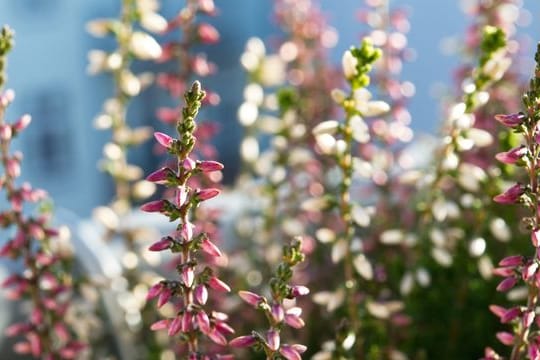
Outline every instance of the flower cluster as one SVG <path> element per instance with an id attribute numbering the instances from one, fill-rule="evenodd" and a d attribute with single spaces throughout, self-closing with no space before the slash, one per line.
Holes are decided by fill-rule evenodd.
<path id="1" fill-rule="evenodd" d="M 201 16 L 212 17 L 217 15 L 218 11 L 213 0 L 188 0 L 172 19 L 168 21 L 165 34 L 169 34 L 179 30 L 181 36 L 180 40 L 167 41 L 162 46 L 163 52 L 156 62 L 174 64 L 175 71 L 162 72 L 157 75 L 157 84 L 168 92 L 173 99 L 178 99 L 186 91 L 193 76 L 202 77 L 213 75 L 217 72 L 217 66 L 209 60 L 204 52 L 195 52 L 195 48 L 201 45 L 214 45 L 220 40 L 219 31 L 207 22 L 198 21 Z M 198 140 L 196 150 L 202 157 L 215 158 L 217 154 L 215 147 L 211 144 L 211 140 L 217 131 L 217 124 L 209 121 L 198 124 L 196 135 Z M 166 124 L 174 125 L 181 111 L 181 105 L 174 107 L 160 107 L 156 114 L 158 119 Z M 207 91 L 204 102 L 211 105 L 218 105 L 221 97 L 216 93 Z"/>
<path id="2" fill-rule="evenodd" d="M 153 37 L 144 30 L 160 33 L 167 28 L 167 21 L 156 12 L 160 9 L 156 0 L 122 0 L 120 19 L 98 19 L 87 23 L 87 30 L 96 37 L 114 36 L 118 47 L 110 52 L 99 50 L 90 50 L 88 72 L 95 74 L 104 72 L 112 75 L 115 89 L 114 96 L 105 101 L 102 112 L 95 120 L 95 127 L 102 130 L 112 130 L 112 139 L 103 148 L 104 157 L 100 166 L 114 179 L 116 190 L 116 200 L 110 205 L 114 213 L 122 215 L 129 211 L 133 199 L 143 199 L 153 194 L 154 188 L 152 184 L 140 180 L 143 172 L 138 166 L 128 163 L 128 150 L 143 143 L 151 137 L 152 130 L 148 127 L 131 128 L 128 123 L 128 107 L 133 97 L 138 96 L 144 88 L 148 87 L 153 82 L 153 75 L 149 73 L 134 74 L 131 68 L 133 59 L 145 61 L 155 60 L 162 55 L 162 48 Z M 106 227 L 117 222 L 103 218 L 115 217 L 107 208 L 97 208 L 96 214 Z M 135 28 L 138 23 L 143 29 Z"/>
<path id="3" fill-rule="evenodd" d="M 178 140 L 157 131 L 155 137 L 158 143 L 177 159 L 177 171 L 166 166 L 148 175 L 147 180 L 174 189 L 174 200 L 163 199 L 152 201 L 143 205 L 140 209 L 147 212 L 158 212 L 168 217 L 170 221 L 180 220 L 175 231 L 152 245 L 150 251 L 162 251 L 169 250 L 173 253 L 179 253 L 179 261 L 176 267 L 179 276 L 179 280 L 163 280 L 152 286 L 148 293 L 148 299 L 158 298 L 158 308 L 169 302 L 176 302 L 178 309 L 172 318 L 161 320 L 151 326 L 153 330 L 167 329 L 170 337 L 180 333 L 182 341 L 187 345 L 186 355 L 191 359 L 209 359 L 208 355 L 203 355 L 199 340 L 200 335 L 205 335 L 215 343 L 223 346 L 227 344 L 225 336 L 234 332 L 226 322 L 227 316 L 222 313 L 205 309 L 208 299 L 208 288 L 222 293 L 230 291 L 229 286 L 215 276 L 213 270 L 209 267 L 200 268 L 197 256 L 201 251 L 214 258 L 221 256 L 221 252 L 205 233 L 196 234 L 196 229 L 192 221 L 193 212 L 201 202 L 214 198 L 219 194 L 219 190 L 214 188 L 193 189 L 188 184 L 188 180 L 197 173 L 205 173 L 222 170 L 223 165 L 214 161 L 195 161 L 189 157 L 195 145 L 196 139 L 193 135 L 196 127 L 195 120 L 205 94 L 198 82 L 194 82 L 191 88 L 185 95 L 186 104 L 182 111 L 182 117 L 177 124 Z M 223 355 L 216 358 L 224 359 L 229 357 Z"/>
<path id="4" fill-rule="evenodd" d="M 250 335 L 241 336 L 231 340 L 230 347 L 252 347 L 263 350 L 267 359 L 277 359 L 282 357 L 288 360 L 300 360 L 302 353 L 306 351 L 306 346 L 299 344 L 283 344 L 281 333 L 285 325 L 297 329 L 302 328 L 305 324 L 301 317 L 302 308 L 296 305 L 286 306 L 298 297 L 309 294 L 309 289 L 304 286 L 288 284 L 293 276 L 293 268 L 305 259 L 301 249 L 302 245 L 301 238 L 294 238 L 291 244 L 283 246 L 283 256 L 282 261 L 278 266 L 274 276 L 269 282 L 271 290 L 271 302 L 265 297 L 249 291 L 240 291 L 239 295 L 246 303 L 263 312 L 270 326 L 264 335 L 254 330 Z"/>
<path id="5" fill-rule="evenodd" d="M 509 359 L 514 360 L 525 358 L 536 359 L 540 358 L 540 339 L 537 321 L 535 321 L 539 289 L 538 276 L 540 236 L 540 214 L 539 210 L 540 200 L 538 177 L 539 158 L 538 153 L 539 148 L 540 110 L 540 43 L 535 54 L 536 65 L 529 89 L 521 98 L 526 111 L 508 115 L 497 115 L 496 120 L 521 135 L 523 144 L 504 152 L 500 153 L 495 157 L 502 163 L 523 168 L 528 176 L 528 184 L 516 183 L 501 194 L 494 197 L 494 201 L 501 204 L 512 204 L 521 203 L 529 214 L 522 220 L 530 232 L 531 246 L 531 256 L 516 255 L 507 257 L 499 262 L 499 267 L 494 270 L 495 274 L 504 278 L 496 288 L 501 292 L 507 292 L 522 281 L 527 289 L 527 301 L 525 305 L 515 306 L 508 309 L 494 305 L 490 307 L 491 311 L 497 315 L 502 323 L 512 324 L 513 332 L 497 332 L 497 337 L 503 344 L 513 347 Z M 494 360 L 502 358 L 491 349 L 487 349 L 485 359 Z"/>
<path id="6" fill-rule="evenodd" d="M 366 88 L 370 82 L 369 72 L 373 64 L 381 55 L 380 49 L 375 48 L 369 38 L 364 38 L 360 47 L 353 47 L 344 53 L 342 60 L 343 73 L 351 89 L 349 95 L 339 89 L 333 91 L 332 96 L 335 101 L 342 106 L 345 113 L 345 121 L 341 123 L 335 120 L 327 120 L 316 126 L 313 130 L 318 150 L 324 154 L 332 156 L 335 160 L 340 173 L 340 179 L 336 196 L 331 196 L 332 200 L 326 202 L 325 207 L 337 211 L 342 222 L 341 226 L 341 233 L 334 238 L 332 257 L 335 262 L 343 261 L 343 282 L 345 286 L 344 300 L 346 304 L 346 316 L 343 320 L 343 329 L 338 333 L 333 351 L 335 355 L 358 354 L 364 352 L 361 348 L 362 341 L 356 341 L 360 334 L 360 313 L 357 301 L 357 292 L 359 288 L 358 275 L 367 280 L 373 280 L 373 266 L 358 246 L 354 246 L 357 227 L 357 216 L 354 215 L 363 209 L 353 202 L 351 193 L 355 161 L 355 152 L 353 147 L 355 143 L 366 143 L 371 138 L 364 117 L 379 116 L 389 110 L 389 105 L 382 101 L 371 100 L 371 94 Z M 340 333 L 344 334 L 341 339 Z"/>
<path id="7" fill-rule="evenodd" d="M 7 298 L 14 301 L 27 300 L 32 304 L 28 320 L 10 325 L 5 331 L 8 336 L 25 337 L 14 345 L 15 352 L 43 359 L 74 359 L 86 346 L 75 338 L 70 325 L 64 321 L 69 308 L 72 293 L 70 276 L 66 267 L 68 259 L 64 258 L 60 252 L 54 252 L 54 242 L 59 235 L 58 231 L 50 226 L 51 214 L 50 208 L 46 206 L 47 194 L 42 190 L 33 188 L 29 183 L 17 184 L 17 180 L 21 175 L 21 167 L 22 153 L 10 151 L 12 140 L 28 126 L 31 120 L 29 115 L 24 115 L 12 123 L 7 123 L 5 119 L 6 110 L 16 97 L 12 89 L 0 93 L 0 154 L 3 173 L 0 177 L 0 190 L 5 191 L 6 203 L 11 207 L 0 211 L 0 225 L 8 235 L 9 239 L 0 247 L 0 256 L 22 262 L 25 270 L 20 273 L 13 274 L 4 279 L 1 285 L 6 291 Z M 5 80 L 4 72 L 7 54 L 13 45 L 13 33 L 7 26 L 0 29 L 0 90 L 4 84 Z M 41 211 L 35 216 L 25 214 L 30 211 L 30 207 L 42 202 Z"/>

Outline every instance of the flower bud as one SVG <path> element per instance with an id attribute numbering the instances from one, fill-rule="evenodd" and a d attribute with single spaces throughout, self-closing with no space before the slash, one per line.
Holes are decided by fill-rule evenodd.
<path id="1" fill-rule="evenodd" d="M 31 122 L 31 116 L 27 114 L 26 114 L 22 116 L 13 124 L 13 129 L 19 132 L 25 129 Z"/>
<path id="2" fill-rule="evenodd" d="M 274 330 L 271 330 L 267 332 L 267 334 L 266 338 L 268 347 L 273 351 L 277 351 L 279 349 L 280 345 L 280 335 L 278 331 Z"/>
<path id="3" fill-rule="evenodd" d="M 517 282 L 517 278 L 512 276 L 513 277 L 508 277 L 501 281 L 497 287 L 496 290 L 500 292 L 505 292 L 509 290 L 515 286 Z"/>
<path id="4" fill-rule="evenodd" d="M 161 55 L 162 51 L 160 46 L 155 39 L 151 36 L 147 34 L 142 32 L 137 31 L 132 34 L 130 41 L 130 51 L 138 58 L 142 60 L 153 60 L 158 59 Z"/>
<path id="5" fill-rule="evenodd" d="M 201 305 L 207 304 L 206 303 L 208 299 L 208 291 L 205 285 L 204 284 L 200 284 L 195 287 L 194 294 L 195 300 Z"/>
<path id="6" fill-rule="evenodd" d="M 499 161 L 506 164 L 514 164 L 521 159 L 526 155 L 528 151 L 526 147 L 525 146 L 521 146 L 512 149 L 506 152 L 502 152 L 495 155 L 495 158 Z"/>
<path id="7" fill-rule="evenodd" d="M 495 119 L 505 126 L 513 128 L 521 124 L 526 118 L 525 114 L 521 113 L 516 113 L 507 115 L 501 114 L 495 115 Z"/>
<path id="8" fill-rule="evenodd" d="M 168 325 L 168 334 L 169 336 L 173 336 L 177 334 L 181 329 L 182 319 L 182 317 L 178 316 L 177 315 L 170 323 L 170 325 Z"/>
<path id="9" fill-rule="evenodd" d="M 244 347 L 250 347 L 256 344 L 257 340 L 255 336 L 251 335 L 247 335 L 245 336 L 241 336 L 234 339 L 230 341 L 229 346 L 239 348 Z"/>
<path id="10" fill-rule="evenodd" d="M 165 201 L 163 200 L 155 200 L 157 201 L 152 201 L 142 205 L 140 208 L 142 211 L 149 212 L 162 212 L 164 209 L 165 205 Z"/>
<path id="11" fill-rule="evenodd" d="M 357 73 L 358 73 L 356 68 L 358 64 L 358 59 L 354 56 L 350 50 L 348 50 L 343 54 L 342 61 L 342 66 L 343 72 L 346 78 L 350 79 L 357 75 Z"/>
<path id="12" fill-rule="evenodd" d="M 172 244 L 171 239 L 168 237 L 164 237 L 159 241 L 150 246 L 149 249 L 151 251 L 162 251 L 170 248 Z"/>
<path id="13" fill-rule="evenodd" d="M 4 124 L 0 126 L 0 139 L 6 141 L 10 140 L 12 137 L 12 127 L 9 125 Z"/>
<path id="14" fill-rule="evenodd" d="M 221 252 L 218 247 L 205 236 L 202 241 L 201 244 L 201 249 L 206 253 L 214 257 L 221 257 Z"/>
<path id="15" fill-rule="evenodd" d="M 208 286 L 217 291 L 224 292 L 230 292 L 231 290 L 229 286 L 226 283 L 214 276 L 212 276 L 208 281 Z"/>
<path id="16" fill-rule="evenodd" d="M 257 294 L 247 291 L 239 291 L 239 296 L 247 303 L 257 308 L 263 299 L 265 298 Z"/>
<path id="17" fill-rule="evenodd" d="M 155 132 L 154 135 L 155 139 L 157 140 L 159 144 L 168 149 L 168 147 L 169 149 L 174 141 L 174 139 L 168 135 L 160 132 Z"/>
<path id="18" fill-rule="evenodd" d="M 195 194 L 195 198 L 196 197 L 198 201 L 203 201 L 211 199 L 219 195 L 220 191 L 219 189 L 213 188 L 210 188 L 206 189 L 198 189 Z"/>
<path id="19" fill-rule="evenodd" d="M 223 164 L 220 163 L 216 161 L 199 161 L 197 164 L 197 168 L 201 170 L 203 172 L 208 172 L 219 171 L 223 169 L 224 168 Z"/>
<path id="20" fill-rule="evenodd" d="M 199 38 L 203 44 L 214 44 L 218 42 L 220 38 L 219 32 L 211 25 L 206 23 L 201 23 L 198 28 L 197 31 Z"/>
<path id="21" fill-rule="evenodd" d="M 511 187 L 501 194 L 498 195 L 493 198 L 494 201 L 501 204 L 513 204 L 517 202 L 525 191 L 525 187 L 518 183 Z"/>

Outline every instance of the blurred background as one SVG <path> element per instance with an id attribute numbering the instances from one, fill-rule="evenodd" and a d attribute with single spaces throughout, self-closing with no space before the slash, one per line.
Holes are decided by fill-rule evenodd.
<path id="1" fill-rule="evenodd" d="M 82 217 L 88 216 L 93 207 L 107 203 L 112 193 L 112 184 L 108 176 L 97 170 L 103 144 L 111 137 L 109 133 L 95 130 L 92 125 L 94 117 L 99 113 L 103 102 L 111 93 L 111 79 L 105 75 L 91 76 L 86 73 L 87 53 L 90 49 L 111 47 L 106 40 L 93 38 L 85 32 L 85 23 L 93 18 L 116 17 L 119 12 L 119 1 L 105 0 L 82 1 L 64 0 L 0 0 L 0 24 L 9 24 L 16 32 L 16 46 L 10 57 L 8 66 L 9 86 L 17 92 L 17 100 L 9 109 L 8 118 L 13 119 L 24 113 L 32 113 L 33 123 L 17 145 L 25 150 L 24 177 L 36 186 L 46 189 L 55 200 L 56 206 L 70 209 Z M 459 58 L 448 53 L 453 41 L 461 37 L 469 20 L 460 8 L 468 1 L 443 0 L 437 1 L 408 0 L 394 1 L 392 5 L 408 7 L 412 26 L 409 36 L 409 45 L 414 51 L 413 61 L 405 64 L 403 78 L 412 81 L 416 87 L 416 95 L 411 103 L 412 127 L 417 133 L 436 132 L 441 119 L 438 99 L 451 79 Z M 221 33 L 220 43 L 206 49 L 209 59 L 217 64 L 220 72 L 204 82 L 221 95 L 220 106 L 205 110 L 203 117 L 220 122 L 221 131 L 215 140 L 222 161 L 227 166 L 226 180 L 230 182 L 234 177 L 238 162 L 238 144 L 242 131 L 236 116 L 246 77 L 238 62 L 247 39 L 254 36 L 269 40 L 279 32 L 272 19 L 272 1 L 234 0 L 217 0 L 216 5 L 221 9 L 218 17 L 208 19 Z M 357 44 L 364 29 L 356 14 L 363 4 L 360 0 L 322 0 L 318 2 L 328 16 L 328 21 L 339 32 L 339 42 L 332 52 L 333 61 L 339 63 L 342 52 L 352 44 Z M 130 109 L 129 123 L 156 126 L 155 104 L 168 97 L 163 91 L 153 87 L 137 97 Z M 540 13 L 540 2 L 529 0 L 523 4 L 526 11 L 521 15 L 519 32 L 530 35 L 529 45 L 525 50 L 527 56 L 532 53 L 533 44 L 540 36 L 540 21 L 534 21 Z M 132 161 L 150 171 L 155 160 L 150 144 L 136 152 Z M 162 0 L 162 14 L 168 19 L 183 6 L 183 1 Z M 529 73 L 532 65 L 525 63 L 522 72 Z"/>

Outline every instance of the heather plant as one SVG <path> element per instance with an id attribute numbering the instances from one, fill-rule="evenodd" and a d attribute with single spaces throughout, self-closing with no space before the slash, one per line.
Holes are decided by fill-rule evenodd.
<path id="1" fill-rule="evenodd" d="M 25 354 L 37 359 L 76 359 L 85 347 L 84 343 L 77 340 L 71 324 L 66 322 L 70 308 L 72 293 L 72 279 L 69 273 L 70 255 L 59 251 L 59 231 L 51 226 L 52 210 L 45 191 L 34 188 L 27 182 L 20 184 L 22 152 L 12 152 L 12 141 L 24 131 L 31 121 L 30 115 L 26 114 L 10 124 L 6 119 L 6 111 L 16 96 L 12 90 L 2 90 L 6 80 L 5 72 L 7 56 L 13 45 L 13 31 L 5 25 L 0 31 L 0 150 L 2 173 L 0 177 L 0 189 L 4 192 L 6 201 L 2 204 L 9 206 L 0 211 L 0 224 L 7 239 L 0 247 L 0 256 L 21 263 L 24 269 L 20 272 L 12 274 L 2 280 L 2 286 L 6 291 L 6 297 L 11 300 L 30 303 L 28 318 L 23 321 L 12 324 L 5 330 L 6 335 L 20 339 L 14 346 L 14 351 L 19 354 Z"/>
<path id="2" fill-rule="evenodd" d="M 354 165 L 357 160 L 352 146 L 356 143 L 366 143 L 369 139 L 369 132 L 364 117 L 378 116 L 390 110 L 388 104 L 381 101 L 372 101 L 370 92 L 366 89 L 370 81 L 369 73 L 373 64 L 381 55 L 380 49 L 374 47 L 369 38 L 365 38 L 359 48 L 354 47 L 344 53 L 342 61 L 344 75 L 350 87 L 348 94 L 338 89 L 333 91 L 333 99 L 343 107 L 345 119 L 342 123 L 335 120 L 328 120 L 321 123 L 313 129 L 317 146 L 321 153 L 331 156 L 335 162 L 340 175 L 335 194 L 328 190 L 324 196 L 312 199 L 308 204 L 315 209 L 331 211 L 336 211 L 340 222 L 339 231 L 332 239 L 332 261 L 342 264 L 342 274 L 343 283 L 333 293 L 334 308 L 338 311 L 340 322 L 335 341 L 331 348 L 323 350 L 318 356 L 324 359 L 324 353 L 330 353 L 334 356 L 351 357 L 364 357 L 368 354 L 369 346 L 365 340 L 365 307 L 375 309 L 380 307 L 368 297 L 358 295 L 364 281 L 369 282 L 375 277 L 371 262 L 365 255 L 357 235 L 358 226 L 354 214 L 358 212 L 357 208 L 362 209 L 352 198 L 352 192 Z M 338 309 L 343 305 L 343 310 Z"/>
<path id="3" fill-rule="evenodd" d="M 162 46 L 163 51 L 157 62 L 167 65 L 168 70 L 161 72 L 157 75 L 157 84 L 168 92 L 175 101 L 180 98 L 186 90 L 194 76 L 199 78 L 214 75 L 217 71 L 217 66 L 207 58 L 206 53 L 196 51 L 198 47 L 202 46 L 214 45 L 219 42 L 220 37 L 217 29 L 207 22 L 200 20 L 206 17 L 213 17 L 219 14 L 213 0 L 188 0 L 175 16 L 169 20 L 163 35 L 167 35 Z M 206 121 L 199 124 L 197 128 L 197 146 L 195 150 L 201 157 L 213 158 L 217 157 L 217 152 L 211 141 L 218 129 L 217 122 Z M 164 123 L 174 126 L 181 109 L 181 103 L 176 107 L 161 107 L 157 110 L 156 117 Z M 215 106 L 219 104 L 220 98 L 217 93 L 207 91 L 205 103 Z M 178 40 L 169 40 L 171 34 L 179 37 Z M 210 180 L 220 178 L 216 172 Z"/>
<path id="4" fill-rule="evenodd" d="M 494 274 L 503 277 L 496 290 L 505 293 L 520 283 L 526 287 L 526 304 L 513 306 L 509 308 L 493 305 L 489 308 L 497 315 L 502 323 L 512 325 L 512 331 L 502 331 L 497 333 L 498 341 L 512 348 L 508 358 L 512 360 L 525 358 L 536 359 L 540 358 L 540 339 L 538 335 L 536 316 L 539 288 L 537 275 L 539 256 L 538 250 L 539 242 L 538 183 L 538 137 L 540 86 L 540 43 L 535 56 L 536 63 L 532 79 L 529 84 L 529 89 L 522 96 L 524 111 L 508 115 L 497 115 L 496 119 L 515 133 L 520 135 L 521 145 L 496 155 L 496 159 L 504 164 L 516 166 L 524 169 L 527 176 L 527 182 L 523 184 L 518 182 L 492 199 L 499 204 L 515 204 L 519 203 L 525 208 L 527 213 L 522 220 L 525 229 L 529 232 L 532 246 L 529 246 L 530 255 L 517 255 L 506 257 L 499 262 L 499 267 L 494 270 Z M 485 359 L 503 359 L 494 350 L 487 348 L 485 354 Z"/>
<path id="5" fill-rule="evenodd" d="M 230 347 L 250 347 L 265 353 L 267 359 L 279 359 L 296 360 L 301 359 L 301 354 L 307 350 L 306 346 L 299 344 L 287 344 L 282 341 L 283 337 L 282 333 L 287 326 L 297 329 L 303 328 L 305 324 L 301 317 L 302 308 L 296 305 L 296 297 L 308 295 L 309 289 L 304 286 L 290 284 L 293 274 L 293 268 L 303 261 L 305 256 L 302 252 L 302 239 L 298 237 L 293 239 L 290 245 L 284 245 L 282 259 L 269 283 L 271 291 L 271 301 L 264 296 L 248 291 L 240 291 L 239 296 L 248 304 L 264 313 L 270 326 L 264 335 L 255 330 L 249 335 L 240 336 L 230 341 Z"/>
<path id="6" fill-rule="evenodd" d="M 209 289 L 219 292 L 229 292 L 230 288 L 214 274 L 214 270 L 208 266 L 204 266 L 199 254 L 204 253 L 213 258 L 222 256 L 221 251 L 209 238 L 205 232 L 196 233 L 198 229 L 193 222 L 193 213 L 200 203 L 219 195 L 219 190 L 215 188 L 192 188 L 187 181 L 193 176 L 201 172 L 206 173 L 222 170 L 223 165 L 214 161 L 195 161 L 190 157 L 196 142 L 194 134 L 196 129 L 195 120 L 205 94 L 198 82 L 194 82 L 191 88 L 185 95 L 186 104 L 182 111 L 182 115 L 177 124 L 178 139 L 159 132 L 154 133 L 157 142 L 176 158 L 177 166 L 176 171 L 166 166 L 148 175 L 147 180 L 175 189 L 173 200 L 164 199 L 152 201 L 143 205 L 140 210 L 161 213 L 172 221 L 179 220 L 176 230 L 150 246 L 150 251 L 164 251 L 169 250 L 174 254 L 178 253 L 179 257 L 176 267 L 178 279 L 161 281 L 152 286 L 148 293 L 148 299 L 158 298 L 158 309 L 170 301 L 173 305 L 174 310 L 170 311 L 166 319 L 158 321 L 151 326 L 153 330 L 167 329 L 169 336 L 180 335 L 180 340 L 184 347 L 182 351 L 183 356 L 190 359 L 227 359 L 230 355 L 217 355 L 210 348 L 202 346 L 202 336 L 206 337 L 216 344 L 223 346 L 227 345 L 226 335 L 233 334 L 233 330 L 227 323 L 227 314 L 214 311 L 207 305 Z"/>

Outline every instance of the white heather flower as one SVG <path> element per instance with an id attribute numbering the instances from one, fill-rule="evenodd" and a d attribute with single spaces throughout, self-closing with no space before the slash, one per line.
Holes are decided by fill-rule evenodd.
<path id="1" fill-rule="evenodd" d="M 90 21 L 86 24 L 86 28 L 87 32 L 96 37 L 103 37 L 107 35 L 109 31 L 111 23 L 111 20 L 107 19 L 97 19 Z"/>
<path id="2" fill-rule="evenodd" d="M 133 97 L 139 94 L 141 89 L 141 85 L 139 79 L 129 71 L 123 71 L 120 75 L 120 79 L 119 84 L 121 89 L 125 94 Z"/>
<path id="3" fill-rule="evenodd" d="M 420 286 L 425 287 L 429 286 L 431 282 L 431 278 L 430 274 L 425 268 L 421 267 L 416 270 L 416 279 L 417 281 Z"/>
<path id="4" fill-rule="evenodd" d="M 367 117 L 371 117 L 378 116 L 382 115 L 390 111 L 390 105 L 383 101 L 370 101 L 365 104 L 365 106 L 363 109 L 362 114 Z"/>
<path id="5" fill-rule="evenodd" d="M 314 198 L 310 198 L 303 201 L 301 205 L 301 209 L 305 211 L 319 211 L 323 210 L 327 208 L 329 204 L 328 199 L 325 197 L 318 197 Z"/>
<path id="6" fill-rule="evenodd" d="M 166 19 L 160 15 L 156 13 L 152 12 L 145 12 L 141 17 L 141 26 L 145 29 L 154 33 L 162 33 L 167 29 L 168 23 Z"/>
<path id="7" fill-rule="evenodd" d="M 265 55 L 266 51 L 264 43 L 261 39 L 256 37 L 249 38 L 246 44 L 246 51 L 252 53 L 256 56 L 261 58 Z"/>
<path id="8" fill-rule="evenodd" d="M 491 234 L 498 240 L 502 242 L 506 242 L 510 241 L 512 235 L 509 227 L 505 220 L 501 218 L 495 218 L 490 222 L 489 226 Z"/>
<path id="9" fill-rule="evenodd" d="M 453 152 L 447 154 L 444 158 L 442 162 L 442 168 L 445 170 L 454 170 L 458 167 L 459 163 L 459 157 Z"/>
<path id="10" fill-rule="evenodd" d="M 94 75 L 104 70 L 106 65 L 107 53 L 101 50 L 90 50 L 87 57 L 89 62 L 87 68 L 87 73 Z"/>
<path id="11" fill-rule="evenodd" d="M 280 85 L 285 81 L 286 77 L 286 65 L 284 61 L 277 55 L 272 55 L 264 58 L 261 64 L 260 79 L 262 84 L 266 86 L 276 86 Z"/>
<path id="12" fill-rule="evenodd" d="M 472 128 L 468 130 L 467 134 L 468 138 L 472 140 L 477 147 L 485 147 L 490 145 L 493 143 L 493 139 L 492 135 L 488 132 L 484 130 L 476 128 Z"/>
<path id="13" fill-rule="evenodd" d="M 123 60 L 121 55 L 117 52 L 112 52 L 114 53 L 109 54 L 106 59 L 106 66 L 108 70 L 112 71 L 120 69 Z"/>
<path id="14" fill-rule="evenodd" d="M 334 101 L 338 104 L 340 104 L 345 100 L 347 96 L 345 92 L 343 90 L 336 88 L 331 91 L 331 96 Z"/>
<path id="15" fill-rule="evenodd" d="M 136 2 L 136 6 L 140 13 L 155 12 L 159 10 L 159 4 L 158 0 L 137 0 Z"/>
<path id="16" fill-rule="evenodd" d="M 356 68 L 358 64 L 358 58 L 354 57 L 351 51 L 347 50 L 343 55 L 342 60 L 342 64 L 343 72 L 345 76 L 347 79 L 351 79 L 353 77 L 358 73 Z"/>
<path id="17" fill-rule="evenodd" d="M 312 133 L 316 136 L 324 134 L 331 134 L 331 135 L 336 133 L 339 126 L 339 122 L 335 120 L 328 120 L 320 123 L 316 126 L 313 128 Z"/>
<path id="18" fill-rule="evenodd" d="M 161 56 L 162 50 L 160 46 L 154 38 L 148 34 L 141 32 L 137 31 L 132 34 L 130 41 L 130 50 L 138 59 L 145 60 L 155 60 Z"/>
<path id="19" fill-rule="evenodd" d="M 353 263 L 355 269 L 358 273 L 362 277 L 367 280 L 372 280 L 374 275 L 374 273 L 372 265 L 369 261 L 365 256 L 364 254 L 359 254 L 354 258 Z"/>
<path id="20" fill-rule="evenodd" d="M 444 267 L 448 267 L 452 265 L 453 259 L 451 255 L 447 250 L 440 248 L 433 248 L 431 252 L 431 254 L 435 261 Z"/>
<path id="21" fill-rule="evenodd" d="M 394 245 L 399 244 L 403 241 L 404 237 L 404 235 L 402 231 L 398 229 L 390 229 L 392 230 L 387 230 L 380 234 L 380 239 L 381 243 L 389 245 Z"/>
<path id="22" fill-rule="evenodd" d="M 410 294 L 414 286 L 414 279 L 413 275 L 409 272 L 406 272 L 402 278 L 400 282 L 400 293 L 405 296 Z"/>
<path id="23" fill-rule="evenodd" d="M 333 263 L 337 263 L 343 259 L 347 252 L 348 246 L 347 242 L 343 239 L 336 241 L 332 247 L 331 252 L 331 259 Z"/>
<path id="24" fill-rule="evenodd" d="M 332 135 L 328 134 L 322 134 L 315 137 L 315 138 L 317 145 L 323 154 L 329 155 L 334 153 L 335 151 L 336 144 L 336 140 Z"/>
<path id="25" fill-rule="evenodd" d="M 242 142 L 240 148 L 241 157 L 247 162 L 254 162 L 259 156 L 259 145 L 257 140 L 253 137 L 246 137 Z"/>
<path id="26" fill-rule="evenodd" d="M 482 69 L 482 71 L 485 75 L 489 76 L 492 81 L 496 81 L 501 79 L 510 66 L 512 62 L 510 58 L 505 57 L 504 51 L 499 51 L 493 55 L 493 57 L 489 60 L 487 62 Z"/>
<path id="27" fill-rule="evenodd" d="M 369 129 L 367 125 L 359 115 L 353 115 L 350 120 L 350 124 L 352 132 L 352 136 L 357 142 L 362 143 L 367 143 L 370 138 L 369 133 Z"/>

